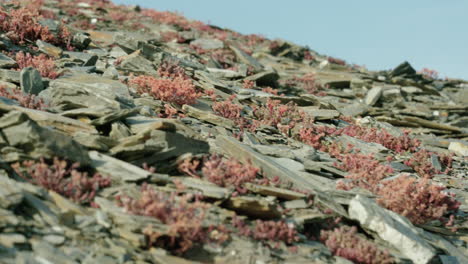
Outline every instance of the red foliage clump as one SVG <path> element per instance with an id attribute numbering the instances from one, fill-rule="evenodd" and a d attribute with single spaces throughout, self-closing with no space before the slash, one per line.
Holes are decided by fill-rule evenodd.
<path id="1" fill-rule="evenodd" d="M 420 141 L 416 139 L 412 139 L 407 132 L 403 135 L 398 137 L 393 136 L 386 130 L 382 128 L 378 129 L 369 127 L 363 127 L 356 125 L 349 125 L 337 131 L 335 134 L 343 134 L 360 139 L 367 142 L 371 142 L 378 143 L 389 149 L 393 150 L 399 153 L 406 151 L 416 151 L 420 144 Z"/>
<path id="2" fill-rule="evenodd" d="M 446 170 L 443 172 L 438 170 L 432 165 L 431 160 L 431 156 L 436 154 L 428 151 L 425 149 L 423 149 L 415 153 L 414 153 L 412 157 L 404 162 L 404 164 L 412 168 L 421 176 L 425 178 L 432 178 L 436 174 L 445 173 L 449 173 L 452 161 L 452 156 L 448 155 L 440 155 L 441 163 L 446 166 Z"/>
<path id="3" fill-rule="evenodd" d="M 427 68 L 423 68 L 419 73 L 423 75 L 425 78 L 432 79 L 437 79 L 439 78 L 439 74 L 438 71 L 431 69 Z"/>
<path id="4" fill-rule="evenodd" d="M 346 61 L 344 61 L 344 60 L 332 57 L 328 57 L 328 62 L 344 66 L 346 65 Z"/>
<path id="5" fill-rule="evenodd" d="M 240 235 L 251 237 L 256 240 L 277 242 L 281 241 L 289 245 L 300 240 L 299 239 L 298 232 L 293 224 L 289 224 L 284 221 L 272 221 L 256 220 L 253 228 L 248 226 L 245 222 L 236 216 L 233 219 L 232 224 L 237 230 Z"/>
<path id="6" fill-rule="evenodd" d="M 247 89 L 251 89 L 255 86 L 255 82 L 254 81 L 245 79 L 243 82 L 243 88 Z"/>
<path id="7" fill-rule="evenodd" d="M 285 85 L 289 87 L 295 87 L 304 89 L 308 93 L 321 96 L 325 95 L 324 91 L 320 91 L 322 88 L 322 86 L 316 82 L 315 75 L 312 73 L 307 73 L 300 77 L 294 77 L 294 78 L 283 81 L 281 82 Z"/>
<path id="8" fill-rule="evenodd" d="M 7 90 L 4 86 L 0 86 L 0 96 L 10 99 L 16 100 L 22 107 L 39 110 L 44 110 L 47 106 L 43 101 L 42 99 L 36 97 L 36 95 L 29 94 L 25 94 L 21 91 L 16 89 Z"/>
<path id="9" fill-rule="evenodd" d="M 193 82 L 189 79 L 185 79 L 181 77 L 177 77 L 173 79 L 157 79 L 151 76 L 140 76 L 133 78 L 130 82 L 131 84 L 136 86 L 138 93 L 147 93 L 151 95 L 156 99 L 181 105 L 186 104 L 194 104 L 201 94 L 196 91 Z"/>
<path id="10" fill-rule="evenodd" d="M 377 264 L 394 263 L 395 261 L 388 252 L 380 249 L 371 241 L 363 236 L 359 236 L 357 233 L 357 228 L 354 226 L 342 226 L 328 231 L 322 230 L 320 236 L 321 241 L 327 246 L 334 255 L 342 257 L 354 262 L 354 263 Z"/>
<path id="11" fill-rule="evenodd" d="M 275 95 L 279 95 L 279 94 L 278 90 L 271 87 L 265 87 L 267 88 L 263 88 L 262 91 L 268 93 Z"/>
<path id="12" fill-rule="evenodd" d="M 431 220 L 441 219 L 447 212 L 458 210 L 460 203 L 454 199 L 454 195 L 449 195 L 442 192 L 445 187 L 429 183 L 429 179 L 422 179 L 418 180 L 408 176 L 401 176 L 396 179 L 384 182 L 377 192 L 379 197 L 377 202 L 386 208 L 406 217 L 415 224 L 423 224 Z"/>
<path id="13" fill-rule="evenodd" d="M 23 44 L 26 42 L 33 42 L 37 40 L 41 40 L 49 43 L 72 48 L 70 47 L 71 35 L 65 26 L 61 26 L 57 36 L 50 32 L 47 26 L 42 26 L 37 20 L 40 16 L 37 10 L 22 7 L 20 8 L 11 8 L 6 10 L 0 6 L 0 30 L 6 33 L 6 35 L 13 43 Z"/>
<path id="14" fill-rule="evenodd" d="M 169 194 L 157 191 L 146 184 L 141 187 L 141 192 L 140 197 L 134 198 L 127 196 L 117 196 L 117 202 L 129 212 L 133 214 L 154 217 L 169 227 L 168 233 L 162 233 L 155 231 L 150 227 L 143 231 L 148 239 L 148 245 L 162 247 L 175 253 L 180 254 L 191 248 L 197 243 L 201 244 L 210 240 L 209 233 L 212 228 L 205 228 L 203 224 L 206 213 L 210 205 L 197 200 L 193 201 L 193 195 L 188 195 L 178 196 L 174 193 Z"/>
<path id="15" fill-rule="evenodd" d="M 178 167 L 179 171 L 183 172 L 193 177 L 200 178 L 200 174 L 198 172 L 199 167 L 201 166 L 202 175 L 209 181 L 218 185 L 218 186 L 225 187 L 233 186 L 238 193 L 246 193 L 247 189 L 243 187 L 244 183 L 256 181 L 256 176 L 259 171 L 259 169 L 250 164 L 243 164 L 233 158 L 228 159 L 216 154 L 213 154 L 202 161 L 196 159 L 186 159 L 180 163 Z"/>
<path id="16" fill-rule="evenodd" d="M 241 113 L 242 109 L 239 105 L 235 104 L 232 102 L 235 97 L 235 95 L 229 97 L 226 101 L 219 102 L 215 102 L 212 107 L 212 108 L 215 113 L 216 114 L 228 119 L 235 120 L 241 118 Z"/>
<path id="17" fill-rule="evenodd" d="M 100 189 L 110 186 L 111 183 L 110 178 L 101 176 L 99 173 L 96 173 L 90 178 L 87 173 L 78 171 L 79 165 L 78 162 L 70 165 L 65 160 L 61 160 L 58 158 L 54 158 L 51 165 L 46 162 L 42 159 L 39 161 L 25 161 L 22 163 L 16 163 L 12 165 L 17 174 L 23 178 L 33 183 L 41 186 L 45 188 L 56 192 L 78 203 L 94 205 L 93 201 L 96 194 Z"/>
<path id="18" fill-rule="evenodd" d="M 175 40 L 178 43 L 183 43 L 186 41 L 178 32 L 170 31 L 166 31 L 161 33 L 161 38 L 163 42 L 170 42 Z"/>
<path id="19" fill-rule="evenodd" d="M 296 104 L 290 102 L 286 104 L 282 104 L 279 100 L 268 99 L 265 106 L 257 107 L 254 106 L 254 110 L 253 114 L 259 124 L 267 125 L 272 126 L 278 128 L 281 132 L 286 132 L 296 126 L 296 124 L 300 123 L 304 121 L 306 117 L 304 112 L 299 110 Z"/>
<path id="20" fill-rule="evenodd" d="M 34 56 L 29 53 L 18 52 L 15 56 L 15 59 L 18 65 L 18 69 L 22 69 L 28 67 L 32 67 L 38 70 L 42 77 L 50 78 L 51 79 L 55 79 L 61 75 L 56 71 L 55 61 L 51 58 L 48 58 L 46 54 L 41 54 L 37 56 Z"/>
<path id="21" fill-rule="evenodd" d="M 253 182 L 256 180 L 256 176 L 259 171 L 259 168 L 254 167 L 250 164 L 243 164 L 233 158 L 228 159 L 224 158 L 219 155 L 211 155 L 210 157 L 204 160 L 202 170 L 203 176 L 207 178 L 211 182 L 223 187 L 234 186 L 237 192 L 242 193 L 246 193 L 247 189 L 243 187 L 243 184 L 249 182 Z"/>
<path id="22" fill-rule="evenodd" d="M 344 189 L 350 189 L 357 186 L 371 191 L 375 191 L 380 181 L 386 177 L 393 172 L 393 169 L 389 166 L 382 164 L 371 155 L 365 155 L 357 153 L 350 153 L 345 155 L 341 155 L 337 158 L 342 162 L 340 164 L 336 164 L 337 167 L 349 173 L 344 177 L 351 180 L 351 182 L 345 184 L 341 183 L 337 187 Z"/>
<path id="23" fill-rule="evenodd" d="M 324 140 L 326 136 L 329 136 L 336 132 L 336 128 L 332 127 L 322 126 L 318 126 L 311 123 L 305 125 L 300 129 L 299 133 L 299 137 L 301 141 L 317 149 L 328 153 L 328 149 L 327 145 L 323 144 L 323 140 Z"/>
<path id="24" fill-rule="evenodd" d="M 179 78 L 187 80 L 190 80 L 190 78 L 186 73 L 185 71 L 177 62 L 173 61 L 164 61 L 158 68 L 157 72 L 158 72 L 159 77 L 163 78 L 174 79 Z"/>

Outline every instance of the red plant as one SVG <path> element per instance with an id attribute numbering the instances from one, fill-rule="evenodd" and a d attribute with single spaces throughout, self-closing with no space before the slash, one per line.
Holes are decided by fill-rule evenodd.
<path id="1" fill-rule="evenodd" d="M 170 42 L 174 40 L 176 40 L 177 43 L 183 43 L 186 41 L 178 32 L 170 31 L 166 31 L 161 33 L 161 37 L 164 43 L 165 42 Z"/>
<path id="2" fill-rule="evenodd" d="M 256 180 L 256 176 L 259 171 L 259 168 L 254 167 L 250 164 L 243 164 L 236 160 L 232 158 L 228 159 L 223 158 L 218 155 L 211 155 L 210 157 L 204 160 L 202 170 L 203 176 L 207 178 L 211 182 L 223 187 L 230 186 L 234 186 L 237 192 L 241 193 L 245 193 L 248 191 L 243 187 L 243 183 L 252 182 Z"/>
<path id="3" fill-rule="evenodd" d="M 50 78 L 51 79 L 55 79 L 61 75 L 57 71 L 56 73 L 56 68 L 55 63 L 53 59 L 49 58 L 45 54 L 41 54 L 37 56 L 34 56 L 29 53 L 17 52 L 15 58 L 17 63 L 20 70 L 27 67 L 32 67 L 38 70 L 42 77 Z"/>
<path id="4" fill-rule="evenodd" d="M 233 186 L 238 193 L 245 193 L 248 191 L 243 186 L 244 183 L 250 182 L 254 182 L 259 169 L 249 164 L 243 164 L 233 158 L 227 159 L 222 157 L 221 155 L 214 154 L 205 159 L 204 157 L 203 162 L 197 159 L 187 159 L 181 162 L 178 167 L 179 171 L 183 172 L 193 177 L 200 178 L 199 174 L 197 171 L 201 164 L 202 164 L 201 169 L 202 175 L 209 181 L 218 185 L 218 186 L 225 187 Z"/>
<path id="5" fill-rule="evenodd" d="M 365 155 L 357 153 L 351 153 L 339 156 L 338 159 L 340 159 L 341 163 L 335 165 L 339 168 L 348 172 L 348 174 L 344 177 L 351 180 L 351 182 L 344 184 L 340 183 L 337 187 L 344 189 L 350 189 L 357 186 L 364 188 L 371 191 L 375 191 L 375 190 L 382 179 L 383 179 L 393 172 L 393 169 L 389 166 L 381 164 L 371 155 Z"/>
<path id="6" fill-rule="evenodd" d="M 0 87 L 0 96 L 2 96 L 6 98 L 16 100 L 22 107 L 39 110 L 43 110 L 48 107 L 46 106 L 42 99 L 38 98 L 34 95 L 30 94 L 25 94 L 21 91 L 16 89 L 12 89 L 8 91 L 5 87 L 1 86 Z"/>
<path id="7" fill-rule="evenodd" d="M 233 226 L 238 230 L 238 234 L 245 236 L 251 237 L 254 239 L 264 241 L 272 241 L 277 242 L 281 241 L 289 245 L 300 240 L 299 239 L 298 232 L 293 224 L 289 224 L 284 221 L 272 221 L 256 220 L 253 228 L 249 227 L 245 222 L 236 216 L 235 216 L 232 221 Z"/>
<path id="8" fill-rule="evenodd" d="M 191 79 L 190 78 L 185 72 L 184 68 L 183 68 L 177 64 L 179 63 L 172 61 L 164 61 L 159 67 L 157 71 L 159 76 L 162 78 L 166 78 L 171 79 L 181 78 L 187 80 Z"/>
<path id="9" fill-rule="evenodd" d="M 258 108 L 254 106 L 254 110 L 253 114 L 260 124 L 268 125 L 276 127 L 282 131 L 282 132 L 286 132 L 294 127 L 299 123 L 304 122 L 306 117 L 304 112 L 300 111 L 297 107 L 297 105 L 292 102 L 285 104 L 281 104 L 280 100 L 275 100 L 267 99 L 266 105 Z"/>
<path id="10" fill-rule="evenodd" d="M 393 150 L 399 153 L 406 151 L 416 151 L 420 144 L 419 140 L 410 138 L 407 131 L 402 136 L 396 137 L 390 134 L 386 129 L 380 128 L 363 127 L 356 125 L 349 125 L 335 132 L 336 135 L 344 134 L 353 137 L 360 139 L 367 142 L 371 142 L 378 143 L 389 149 Z"/>
<path id="11" fill-rule="evenodd" d="M 415 224 L 423 224 L 431 220 L 441 219 L 447 212 L 458 210 L 460 203 L 454 199 L 454 195 L 449 195 L 442 192 L 446 187 L 430 184 L 428 179 L 424 179 L 418 180 L 408 176 L 401 176 L 396 179 L 384 182 L 377 192 L 379 197 L 377 202 L 386 208 L 406 217 Z"/>
<path id="12" fill-rule="evenodd" d="M 394 260 L 389 253 L 378 248 L 376 245 L 366 238 L 357 234 L 357 228 L 354 226 L 342 226 L 329 231 L 321 230 L 320 239 L 330 250 L 333 254 L 347 259 L 355 263 L 374 264 L 379 264 L 394 263 Z"/>
<path id="13" fill-rule="evenodd" d="M 439 73 L 435 70 L 434 70 L 427 68 L 423 68 L 419 73 L 423 75 L 425 77 L 431 79 L 438 79 L 439 77 Z"/>
<path id="14" fill-rule="evenodd" d="M 90 178 L 87 173 L 78 171 L 79 164 L 77 163 L 70 165 L 64 160 L 55 157 L 51 166 L 42 159 L 39 162 L 30 160 L 22 163 L 16 163 L 12 165 L 17 174 L 23 178 L 33 183 L 41 186 L 45 188 L 56 192 L 64 196 L 69 198 L 78 203 L 85 204 L 90 204 L 94 206 L 93 201 L 96 194 L 100 189 L 110 186 L 111 182 L 109 178 L 102 177 L 100 174 L 96 173 Z"/>
<path id="15" fill-rule="evenodd" d="M 33 42 L 37 40 L 42 40 L 49 43 L 70 47 L 71 36 L 67 28 L 62 25 L 57 36 L 51 33 L 47 26 L 42 26 L 36 19 L 40 16 L 37 10 L 28 9 L 23 7 L 19 8 L 11 8 L 7 10 L 0 6 L 0 30 L 6 33 L 6 35 L 12 42 L 22 44 L 28 41 Z"/>
<path id="16" fill-rule="evenodd" d="M 248 89 L 250 89 L 254 87 L 255 86 L 255 82 L 254 81 L 245 79 L 243 82 L 243 88 Z"/>
<path id="17" fill-rule="evenodd" d="M 119 205 L 124 207 L 129 212 L 133 214 L 147 216 L 156 218 L 164 224 L 168 225 L 169 229 L 168 233 L 161 233 L 152 229 L 151 227 L 147 228 L 144 232 L 148 239 L 148 246 L 155 245 L 169 250 L 175 253 L 180 254 L 191 248 L 198 243 L 202 244 L 209 241 L 209 233 L 212 228 L 205 228 L 203 224 L 206 213 L 210 205 L 197 200 L 193 201 L 193 196 L 187 194 L 182 196 L 178 196 L 174 193 L 169 194 L 157 191 L 145 184 L 141 188 L 140 197 L 134 198 L 127 196 L 118 196 L 117 199 Z"/>
<path id="18" fill-rule="evenodd" d="M 278 93 L 278 90 L 271 87 L 265 87 L 267 88 L 263 88 L 262 91 L 268 93 L 275 95 L 278 95 L 279 91 Z"/>
<path id="19" fill-rule="evenodd" d="M 197 98 L 202 95 L 196 91 L 193 83 L 191 80 L 182 78 L 183 77 L 177 77 L 173 79 L 157 79 L 153 77 L 149 76 L 138 76 L 130 81 L 131 84 L 135 85 L 139 93 L 147 93 L 151 95 L 155 98 L 163 101 L 175 103 L 180 105 L 187 104 L 194 104 Z"/>
<path id="20" fill-rule="evenodd" d="M 410 159 L 405 161 L 404 164 L 412 168 L 421 176 L 425 178 L 432 178 L 436 174 L 445 173 L 449 173 L 452 161 L 452 156 L 448 155 L 440 155 L 441 163 L 446 166 L 446 170 L 443 172 L 437 169 L 432 165 L 431 160 L 431 156 L 437 154 L 427 151 L 425 148 L 413 154 L 414 155 Z"/>
<path id="21" fill-rule="evenodd" d="M 235 95 L 229 97 L 226 101 L 220 102 L 215 102 L 212 107 L 213 110 L 216 114 L 229 119 L 234 120 L 241 118 L 241 114 L 242 108 L 236 104 L 232 102 L 235 97 Z"/>
<path id="22" fill-rule="evenodd" d="M 318 91 L 322 89 L 322 86 L 316 82 L 315 75 L 312 73 L 307 73 L 300 77 L 296 77 L 280 82 L 283 83 L 285 86 L 290 87 L 295 87 L 303 89 L 307 92 L 311 94 L 322 96 L 326 94 L 322 91 Z"/>
<path id="23" fill-rule="evenodd" d="M 305 125 L 300 129 L 299 133 L 299 137 L 301 141 L 317 149 L 328 153 L 328 149 L 326 144 L 323 144 L 323 139 L 324 141 L 325 137 L 329 136 L 336 132 L 336 128 L 332 127 L 322 126 L 318 126 L 310 123 Z"/>

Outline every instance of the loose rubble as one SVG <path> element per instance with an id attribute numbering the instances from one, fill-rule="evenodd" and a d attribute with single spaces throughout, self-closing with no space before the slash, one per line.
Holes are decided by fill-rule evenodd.
<path id="1" fill-rule="evenodd" d="M 67 0 L 24 1 L 0 2 L 0 215 L 0 263 L 403 263 L 468 263 L 468 81 L 457 79 L 439 79 L 434 71 L 425 69 L 418 73 L 407 61 L 391 70 L 375 72 L 282 40 L 270 40 L 258 35 L 246 35 L 185 18 L 175 13 L 157 11 L 134 6 L 120 6 L 107 1 L 81 0 L 77 3 Z"/>

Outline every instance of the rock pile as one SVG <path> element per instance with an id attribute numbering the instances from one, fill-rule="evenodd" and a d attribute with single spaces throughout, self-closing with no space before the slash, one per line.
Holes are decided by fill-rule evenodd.
<path id="1" fill-rule="evenodd" d="M 0 3 L 0 255 L 1 263 L 399 263 L 468 263 L 468 142 L 468 80 L 439 79 L 434 71 L 417 72 L 407 61 L 389 71 L 375 72 L 282 40 L 270 40 L 257 35 L 246 35 L 188 19 L 174 13 L 113 4 L 108 1 L 31 0 Z"/>

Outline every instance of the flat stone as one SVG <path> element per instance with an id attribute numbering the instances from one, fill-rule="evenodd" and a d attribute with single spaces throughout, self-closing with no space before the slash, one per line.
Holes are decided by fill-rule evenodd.
<path id="1" fill-rule="evenodd" d="M 221 40 L 217 39 L 197 39 L 195 40 L 190 42 L 190 45 L 193 45 L 201 48 L 205 50 L 209 50 L 220 49 L 224 48 L 224 44 Z"/>
<path id="2" fill-rule="evenodd" d="M 392 70 L 391 75 L 393 76 L 408 75 L 410 76 L 416 74 L 416 70 L 406 61 L 405 61 Z"/>
<path id="3" fill-rule="evenodd" d="M 371 106 L 375 105 L 381 96 L 383 91 L 383 89 L 381 86 L 378 86 L 374 87 L 370 90 L 368 92 L 365 99 L 365 104 Z"/>
<path id="4" fill-rule="evenodd" d="M 11 83 L 19 84 L 20 82 L 20 72 L 18 71 L 2 69 L 0 69 L 0 80 Z"/>
<path id="5" fill-rule="evenodd" d="M 23 191 L 17 184 L 17 182 L 3 175 L 0 175 L 0 208 L 9 208 L 14 207 L 19 204 L 23 201 Z"/>
<path id="6" fill-rule="evenodd" d="M 92 108 L 98 106 L 119 109 L 132 104 L 132 99 L 129 93 L 128 87 L 120 82 L 101 77 L 96 75 L 88 74 L 74 74 L 76 75 L 64 76 L 51 82 L 48 89 L 44 90 L 40 96 L 46 98 L 46 101 L 50 101 L 50 105 L 62 107 L 67 109 L 86 108 Z"/>
<path id="7" fill-rule="evenodd" d="M 118 181 L 133 182 L 142 180 L 148 178 L 151 174 L 150 172 L 128 163 L 100 153 L 96 151 L 90 151 L 89 155 L 92 161 L 92 165 L 98 172 L 103 173 L 109 175 L 114 180 Z"/>
<path id="8" fill-rule="evenodd" d="M 78 162 L 84 165 L 89 164 L 90 160 L 84 148 L 79 144 L 66 135 L 47 128 L 43 128 L 23 113 L 13 111 L 6 115 L 0 118 L 0 127 L 2 127 L 3 134 L 11 146 L 26 150 L 28 155 L 35 158 L 42 158 L 40 157 L 50 158 L 57 156 L 73 161 Z M 17 124 L 16 124 L 10 120 L 18 120 Z M 6 122 L 10 122 L 11 126 L 6 126 Z M 24 123 L 20 121 L 25 120 Z"/>
<path id="9" fill-rule="evenodd" d="M 236 54 L 237 59 L 241 62 L 246 64 L 252 67 L 255 73 L 261 72 L 263 70 L 263 66 L 254 58 L 246 53 L 244 51 L 233 45 L 229 45 L 230 49 Z"/>
<path id="10" fill-rule="evenodd" d="M 269 71 L 265 71 L 257 73 L 258 74 L 251 75 L 244 79 L 254 81 L 259 86 L 265 86 L 276 87 L 279 76 L 277 72 L 272 70 Z"/>
<path id="11" fill-rule="evenodd" d="M 457 154 L 457 155 L 464 156 L 468 156 L 468 143 L 460 142 L 450 142 L 448 149 L 453 152 Z"/>
<path id="12" fill-rule="evenodd" d="M 56 58 L 60 58 L 63 52 L 63 50 L 62 49 L 51 44 L 43 41 L 42 40 L 38 40 L 37 39 L 36 44 L 40 51 L 41 51 L 52 57 Z"/>
<path id="13" fill-rule="evenodd" d="M 38 95 L 44 88 L 42 78 L 38 70 L 34 68 L 30 67 L 26 67 L 21 70 L 20 75 L 20 83 L 21 89 L 23 93 L 28 94 Z"/>
<path id="14" fill-rule="evenodd" d="M 124 58 L 120 64 L 115 67 L 119 70 L 120 70 L 128 72 L 137 73 L 147 75 L 154 76 L 158 75 L 151 61 L 148 60 L 142 56 L 141 56 L 139 52 L 138 51 L 123 57 Z"/>
<path id="15" fill-rule="evenodd" d="M 0 55 L 0 68 L 7 68 L 5 69 L 16 67 L 17 65 L 16 61 L 11 58 L 7 56 L 2 53 Z"/>
<path id="16" fill-rule="evenodd" d="M 391 211 L 382 208 L 373 201 L 358 194 L 356 197 L 352 199 L 349 205 L 349 216 L 354 219 L 360 222 L 361 226 L 371 230 L 381 238 L 396 248 L 405 256 L 417 264 L 423 264 L 430 263 L 436 256 L 436 250 L 428 243 L 420 237 L 420 230 L 412 225 L 407 219 Z"/>

